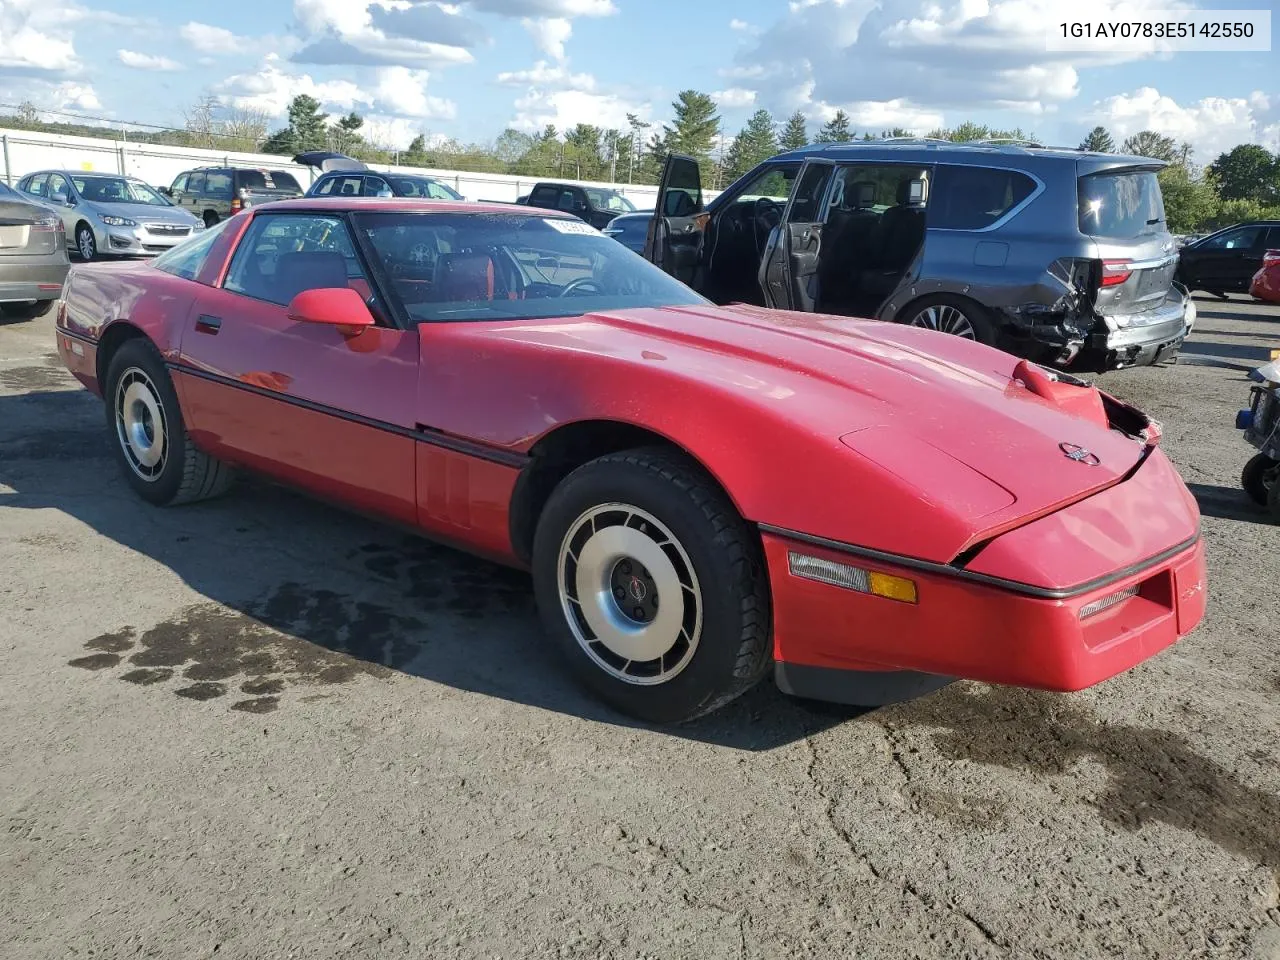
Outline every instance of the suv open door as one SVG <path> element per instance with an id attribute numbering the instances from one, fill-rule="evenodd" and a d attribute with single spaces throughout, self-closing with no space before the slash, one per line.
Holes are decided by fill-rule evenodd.
<path id="1" fill-rule="evenodd" d="M 818 276 L 822 246 L 824 202 L 836 166 L 830 159 L 808 159 L 801 170 L 778 227 L 771 232 L 759 269 L 759 281 L 767 306 L 813 313 L 819 298 L 819 283 Z"/>
<path id="2" fill-rule="evenodd" d="M 644 250 L 645 257 L 678 280 L 695 288 L 701 250 L 701 242 L 707 221 L 704 207 L 698 162 L 690 156 L 670 153 L 665 163 L 654 215 L 650 223 Z"/>
<path id="3" fill-rule="evenodd" d="M 315 168 L 324 173 L 339 171 L 344 172 L 366 171 L 370 169 L 364 162 L 339 153 L 324 151 L 314 151 L 299 154 L 292 159 L 294 163 Z"/>

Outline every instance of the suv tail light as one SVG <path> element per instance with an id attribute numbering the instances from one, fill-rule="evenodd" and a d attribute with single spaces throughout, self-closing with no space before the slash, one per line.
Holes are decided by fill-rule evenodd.
<path id="1" fill-rule="evenodd" d="M 1127 281 L 1132 274 L 1131 259 L 1108 259 L 1102 261 L 1103 265 L 1101 283 L 1102 288 L 1120 285 Z"/>

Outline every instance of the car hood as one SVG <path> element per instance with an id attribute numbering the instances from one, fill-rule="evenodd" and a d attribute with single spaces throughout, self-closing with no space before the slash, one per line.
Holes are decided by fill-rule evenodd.
<path id="1" fill-rule="evenodd" d="M 695 379 L 715 389 L 740 392 L 766 417 L 783 420 L 827 446 L 836 439 L 853 454 L 872 462 L 926 505 L 947 511 L 967 532 L 956 543 L 938 545 L 943 560 L 983 539 L 1057 509 L 1124 479 L 1141 461 L 1149 447 L 1099 422 L 1101 407 L 1092 387 L 1061 385 L 1081 403 L 1057 402 L 1037 394 L 1013 374 L 1021 361 L 1000 351 L 947 335 L 875 321 L 765 310 L 742 306 L 718 308 L 710 305 L 597 313 L 557 323 L 558 342 L 571 327 L 572 350 L 659 358 L 682 379 Z M 1094 419 L 1072 411 L 1090 403 L 1100 414 Z M 536 336 L 537 327 L 526 327 L 524 336 Z"/>
<path id="2" fill-rule="evenodd" d="M 83 201 L 90 211 L 98 215 L 116 216 L 131 219 L 141 223 L 163 223 L 190 226 L 198 219 L 183 209 L 173 206 L 160 206 L 152 204 L 124 202 Z"/>

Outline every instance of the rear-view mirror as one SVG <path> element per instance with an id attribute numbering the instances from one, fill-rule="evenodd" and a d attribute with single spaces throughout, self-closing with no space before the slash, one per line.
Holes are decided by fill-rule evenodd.
<path id="1" fill-rule="evenodd" d="M 319 288 L 303 291 L 292 299 L 287 309 L 288 318 L 297 322 L 320 324 L 336 327 L 345 336 L 355 336 L 376 322 L 360 294 L 349 287 L 336 288 Z"/>

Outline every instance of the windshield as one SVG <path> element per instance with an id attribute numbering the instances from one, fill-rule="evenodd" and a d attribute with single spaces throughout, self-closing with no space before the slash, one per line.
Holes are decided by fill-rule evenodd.
<path id="1" fill-rule="evenodd" d="M 569 317 L 602 310 L 702 304 L 707 301 L 623 246 L 579 220 L 494 213 L 368 213 L 356 215 L 356 223 L 371 244 L 390 279 L 391 289 L 409 316 L 417 322 Z"/>
<path id="2" fill-rule="evenodd" d="M 1078 185 L 1078 214 L 1080 231 L 1089 236 L 1119 239 L 1128 239 L 1165 230 L 1165 213 L 1160 186 L 1155 172 L 1130 170 L 1116 173 L 1101 173 L 1080 178 Z"/>
<path id="3" fill-rule="evenodd" d="M 88 177 L 74 176 L 72 181 L 80 195 L 87 201 L 107 203 L 126 203 L 165 206 L 173 205 L 166 198 L 144 182 L 121 177 Z"/>
<path id="4" fill-rule="evenodd" d="M 447 185 L 439 181 L 428 178 L 416 177 L 392 177 L 391 179 L 398 195 L 404 197 L 418 197 L 432 199 L 443 199 L 462 200 L 461 195 Z"/>
<path id="5" fill-rule="evenodd" d="M 636 207 L 627 199 L 614 191 L 588 188 L 586 192 L 593 207 L 598 210 L 605 210 L 622 213 L 636 212 Z"/>

